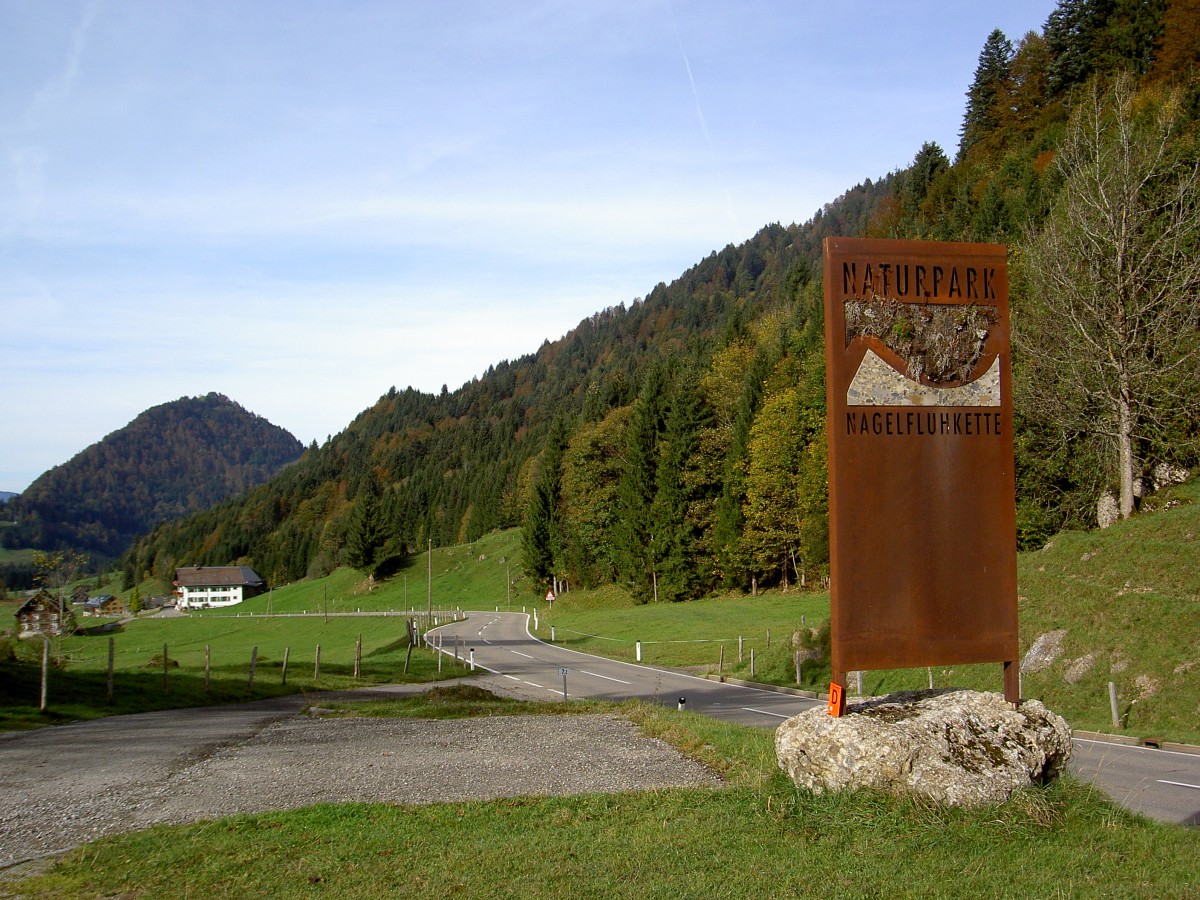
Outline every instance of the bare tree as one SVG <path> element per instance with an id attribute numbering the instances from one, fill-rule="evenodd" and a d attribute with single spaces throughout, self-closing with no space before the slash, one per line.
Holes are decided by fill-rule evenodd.
<path id="1" fill-rule="evenodd" d="M 1081 98 L 1055 161 L 1064 181 L 1050 216 L 1022 247 L 1019 259 L 1030 290 L 1014 316 L 1014 335 L 1026 369 L 1021 380 L 1028 412 L 1069 432 L 1086 433 L 1105 442 L 1119 491 L 1121 517 L 1130 516 L 1143 464 L 1138 452 L 1182 439 L 1200 406 L 1200 161 L 1181 132 L 1178 94 L 1137 94 L 1132 78 L 1121 76 L 1109 88 L 1096 84 Z"/>

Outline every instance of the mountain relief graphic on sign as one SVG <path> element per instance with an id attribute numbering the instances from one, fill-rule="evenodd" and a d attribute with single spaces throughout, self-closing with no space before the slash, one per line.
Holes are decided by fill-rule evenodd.
<path id="1" fill-rule="evenodd" d="M 999 321 L 998 310 L 993 305 L 908 303 L 876 298 L 868 300 L 851 300 L 844 303 L 846 347 L 858 340 L 865 345 L 865 354 L 847 390 L 847 406 L 973 406 L 1000 407 L 1000 362 L 996 351 L 987 352 L 987 340 L 993 326 Z"/>

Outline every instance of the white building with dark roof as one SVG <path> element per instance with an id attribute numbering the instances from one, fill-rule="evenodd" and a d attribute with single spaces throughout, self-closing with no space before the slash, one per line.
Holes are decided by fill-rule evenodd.
<path id="1" fill-rule="evenodd" d="M 174 584 L 177 597 L 177 607 L 181 609 L 216 608 L 235 605 L 262 592 L 266 582 L 249 566 L 197 566 L 177 568 Z"/>

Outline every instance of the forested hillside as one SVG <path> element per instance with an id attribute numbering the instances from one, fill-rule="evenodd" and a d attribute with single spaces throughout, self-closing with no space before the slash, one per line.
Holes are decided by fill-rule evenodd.
<path id="1" fill-rule="evenodd" d="M 184 398 L 148 409 L 122 428 L 40 476 L 28 489 L 5 505 L 5 518 L 17 523 L 0 530 L 0 541 L 6 547 L 69 548 L 102 559 L 117 559 L 137 537 L 164 523 L 201 510 L 268 480 L 286 464 L 298 459 L 304 447 L 293 435 L 214 392 L 204 397 Z"/>
<path id="2" fill-rule="evenodd" d="M 1004 243 L 1009 245 L 1017 371 L 1018 539 L 1033 546 L 1064 525 L 1090 526 L 1102 490 L 1125 496 L 1158 462 L 1195 465 L 1200 418 L 1197 354 L 1197 123 L 1200 116 L 1200 13 L 1194 3 L 1063 0 L 1042 28 L 1013 41 L 998 31 L 987 37 L 966 101 L 961 140 L 953 156 L 927 143 L 906 167 L 852 188 L 802 225 L 769 225 L 742 245 L 725 247 L 641 299 L 596 313 L 561 339 L 515 361 L 501 362 L 461 389 L 436 396 L 392 389 L 339 434 L 262 487 L 237 500 L 158 530 L 130 553 L 126 574 L 168 574 L 176 565 L 250 562 L 274 583 L 326 572 L 341 564 L 379 571 L 412 550 L 474 539 L 495 527 L 523 526 L 525 570 L 544 584 L 622 582 L 641 600 L 688 599 L 722 586 L 747 588 L 820 576 L 827 562 L 820 245 L 826 235 L 849 235 Z M 1099 205 L 1123 196 L 1122 222 L 1142 216 L 1147 243 L 1127 255 L 1123 244 L 1086 242 L 1107 226 L 1085 220 L 1088 172 L 1110 173 L 1124 191 L 1099 186 Z M 1118 267 L 1134 257 L 1168 264 L 1171 303 L 1147 288 L 1162 269 Z M 1128 172 L 1134 149 L 1148 157 L 1143 170 Z M 1071 285 L 1096 288 L 1076 300 Z M 1093 371 L 1071 362 L 1099 360 Z M 1116 309 L 1098 304 L 1115 295 Z"/>

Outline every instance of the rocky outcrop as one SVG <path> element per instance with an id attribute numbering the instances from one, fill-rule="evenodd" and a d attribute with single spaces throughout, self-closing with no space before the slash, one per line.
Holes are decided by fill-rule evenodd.
<path id="1" fill-rule="evenodd" d="M 1045 783 L 1064 771 L 1071 751 L 1071 732 L 1065 721 L 1034 699 L 1015 707 L 998 694 L 961 690 L 900 693 L 849 705 L 843 717 L 831 717 L 824 708 L 813 709 L 786 721 L 776 732 L 777 763 L 799 786 L 818 792 L 868 788 L 896 795 L 912 795 L 946 805 L 971 806 L 1004 802 L 1019 787 Z"/>
<path id="2" fill-rule="evenodd" d="M 1050 667 L 1062 653 L 1062 643 L 1067 633 L 1066 629 L 1058 629 L 1038 636 L 1023 659 L 1020 668 L 1021 674 L 1028 674 L 1042 671 Z"/>

